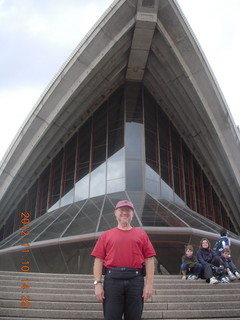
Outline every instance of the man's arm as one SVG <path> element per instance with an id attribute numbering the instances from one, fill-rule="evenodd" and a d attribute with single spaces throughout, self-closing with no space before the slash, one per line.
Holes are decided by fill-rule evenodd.
<path id="1" fill-rule="evenodd" d="M 102 281 L 102 276 L 103 264 L 103 260 L 99 258 L 95 257 L 93 271 L 94 276 L 94 280 L 101 281 Z M 104 298 L 104 292 L 102 283 L 99 283 L 95 285 L 95 294 L 98 300 L 99 301 L 103 302 Z"/>
<path id="2" fill-rule="evenodd" d="M 144 301 L 145 302 L 150 298 L 152 297 L 153 288 L 152 290 L 154 275 L 154 257 L 149 257 L 151 258 L 146 258 L 145 261 L 146 275 L 145 286 L 143 291 L 143 295 Z"/>

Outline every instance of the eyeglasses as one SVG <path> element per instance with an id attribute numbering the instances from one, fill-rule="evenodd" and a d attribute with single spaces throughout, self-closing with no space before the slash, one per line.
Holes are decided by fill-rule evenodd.
<path id="1" fill-rule="evenodd" d="M 133 210 L 130 208 L 125 208 L 124 207 L 116 209 L 119 210 L 121 212 L 125 212 L 129 213 Z"/>

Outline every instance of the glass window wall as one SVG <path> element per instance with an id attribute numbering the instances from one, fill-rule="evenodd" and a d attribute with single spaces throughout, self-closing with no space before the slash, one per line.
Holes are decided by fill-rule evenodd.
<path id="1" fill-rule="evenodd" d="M 0 233 L 4 239 L 20 227 L 20 222 L 16 213 L 28 211 L 33 219 L 55 210 L 79 201 L 115 193 L 126 190 L 130 192 L 138 192 L 145 191 L 152 195 L 170 200 L 183 201 L 193 210 L 214 221 L 229 228 L 234 228 L 219 196 L 182 138 L 162 109 L 147 90 L 138 83 L 126 83 L 126 85 L 118 90 L 97 110 L 88 119 L 69 140 L 62 149 L 50 162 L 23 197 L 5 224 L 1 229 Z M 90 220 L 98 217 L 99 213 L 95 211 L 94 206 L 89 206 L 93 209 L 92 218 L 90 211 L 79 213 L 79 223 L 87 219 L 89 223 L 88 230 L 93 230 L 96 226 Z M 103 229 L 107 226 L 101 221 L 100 225 Z M 37 235 L 33 230 L 33 236 Z M 38 233 L 44 231 L 39 229 Z"/>

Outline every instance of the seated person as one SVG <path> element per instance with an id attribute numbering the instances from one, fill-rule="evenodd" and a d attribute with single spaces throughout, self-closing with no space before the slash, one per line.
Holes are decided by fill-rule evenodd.
<path id="1" fill-rule="evenodd" d="M 214 276 L 212 267 L 214 266 L 218 267 L 223 266 L 223 263 L 220 256 L 219 257 L 215 251 L 211 249 L 210 241 L 206 238 L 204 238 L 200 241 L 200 245 L 198 250 L 196 254 L 196 256 L 199 262 L 202 266 L 203 278 L 205 278 L 207 283 L 214 284 L 218 283 L 218 281 L 215 276 Z"/>
<path id="2" fill-rule="evenodd" d="M 223 265 L 226 270 L 228 276 L 231 281 L 236 280 L 236 277 L 239 281 L 240 279 L 240 275 L 237 269 L 232 260 L 230 255 L 231 253 L 229 248 L 224 248 L 226 249 L 223 249 L 221 254 L 221 258 L 223 262 Z"/>
<path id="3" fill-rule="evenodd" d="M 185 248 L 185 255 L 182 256 L 182 263 L 180 269 L 181 271 L 183 276 L 182 277 L 183 280 L 189 279 L 190 280 L 195 280 L 199 278 L 200 276 L 202 266 L 199 263 L 195 255 L 193 255 L 193 246 L 191 245 L 187 245 Z M 190 273 L 190 275 L 186 275 Z"/>

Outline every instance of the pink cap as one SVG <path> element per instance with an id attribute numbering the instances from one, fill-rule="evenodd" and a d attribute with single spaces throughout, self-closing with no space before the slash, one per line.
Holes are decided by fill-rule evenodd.
<path id="1" fill-rule="evenodd" d="M 121 200 L 123 201 L 119 201 L 116 206 L 115 209 L 121 208 L 122 207 L 126 207 L 124 206 L 129 207 L 133 210 L 134 210 L 134 207 L 132 203 L 126 200 Z"/>

